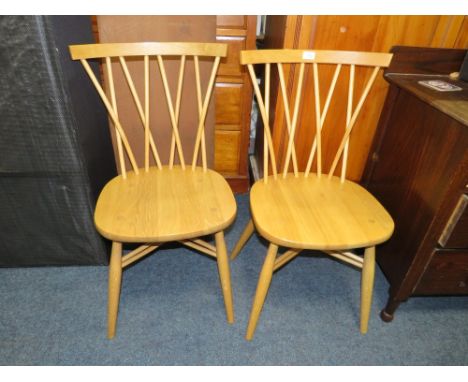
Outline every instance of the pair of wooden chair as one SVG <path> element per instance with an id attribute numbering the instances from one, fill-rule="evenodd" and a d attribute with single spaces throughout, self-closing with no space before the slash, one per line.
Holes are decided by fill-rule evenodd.
<path id="1" fill-rule="evenodd" d="M 115 130 L 121 174 L 110 181 L 101 192 L 95 209 L 95 224 L 98 231 L 112 242 L 109 276 L 108 338 L 115 336 L 122 274 L 124 268 L 158 248 L 163 243 L 175 241 L 214 257 L 217 261 L 228 323 L 234 323 L 234 314 L 228 257 L 223 232 L 235 220 L 236 204 L 232 192 L 222 176 L 208 168 L 204 127 L 220 59 L 226 55 L 227 46 L 223 44 L 201 43 L 121 43 L 109 44 L 75 45 L 70 47 L 72 59 L 80 60 L 106 106 Z M 274 271 L 306 249 L 320 250 L 362 269 L 361 332 L 367 331 L 372 293 L 375 263 L 375 246 L 389 238 L 393 230 L 393 220 L 375 198 L 360 186 L 345 179 L 349 136 L 380 68 L 388 66 L 392 54 L 334 51 L 262 50 L 241 52 L 241 63 L 248 66 L 264 125 L 264 178 L 254 184 L 250 196 L 252 217 L 230 256 L 234 259 L 255 229 L 270 242 L 255 296 L 247 331 L 247 340 L 252 338 Z M 349 87 L 346 114 L 346 125 L 342 127 L 343 138 L 328 174 L 323 174 L 321 132 L 343 66 L 349 66 Z M 144 131 L 144 165 L 139 167 L 118 115 L 118 105 L 114 84 L 114 67 L 118 60 L 127 82 Z M 151 130 L 150 115 L 150 63 L 155 59 L 162 82 L 172 133 L 168 165 L 163 165 Z M 300 172 L 294 139 L 306 66 L 312 66 L 315 98 L 313 105 L 316 124 L 309 131 L 315 136 L 305 171 Z M 278 173 L 270 126 L 270 81 L 272 65 L 277 67 L 289 136 L 283 170 Z M 182 93 L 188 59 L 193 62 L 194 78 L 188 86 L 196 86 L 198 116 L 191 163 L 186 162 L 179 129 Z M 292 116 L 286 89 L 283 64 L 298 66 L 299 80 L 295 93 Z M 356 106 L 353 98 L 356 66 L 374 67 Z M 138 57 L 143 57 L 143 101 L 126 63 L 129 56 L 132 62 Z M 320 98 L 319 65 L 336 66 L 324 104 Z M 104 57 L 108 88 L 106 93 L 86 60 Z M 166 72 L 165 61 L 180 56 L 175 102 Z M 214 61 L 204 90 L 201 81 L 200 63 L 210 58 Z M 259 87 L 254 69 L 254 64 L 265 64 L 264 97 Z M 124 255 L 121 247 L 124 242 L 141 243 L 140 247 Z M 364 258 L 348 251 L 355 248 L 365 248 Z M 215 247 L 201 238 L 207 235 L 215 235 Z M 341 177 L 333 176 L 341 157 L 342 161 Z M 277 253 L 279 245 L 291 248 L 278 258 Z M 317 171 L 311 171 L 315 162 Z M 131 171 L 125 167 L 129 162 Z"/>

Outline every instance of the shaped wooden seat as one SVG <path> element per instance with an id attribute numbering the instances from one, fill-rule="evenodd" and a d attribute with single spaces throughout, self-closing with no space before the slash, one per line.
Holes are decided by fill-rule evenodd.
<path id="1" fill-rule="evenodd" d="M 367 333 L 371 303 L 375 265 L 375 246 L 387 240 L 393 232 L 394 224 L 391 217 L 373 196 L 360 186 L 346 179 L 350 135 L 380 69 L 389 65 L 392 55 L 384 53 L 308 50 L 273 50 L 241 51 L 241 63 L 248 67 L 264 128 L 263 179 L 256 182 L 251 191 L 250 200 L 253 221 L 249 221 L 231 255 L 231 259 L 235 258 L 255 230 L 270 242 L 266 257 L 261 271 L 248 325 L 246 339 L 252 339 L 274 271 L 293 259 L 304 249 L 321 250 L 333 257 L 362 269 L 361 288 L 361 333 Z M 272 70 L 278 70 L 276 82 L 281 90 L 282 108 L 288 133 L 281 173 L 279 171 L 271 134 L 271 116 L 278 113 L 270 113 L 270 90 Z M 305 161 L 297 157 L 295 135 L 301 102 L 304 106 L 301 112 L 311 116 L 310 136 L 313 138 L 308 157 Z M 322 156 L 322 130 L 326 128 L 340 138 L 334 159 L 325 171 Z M 339 113 L 343 118 L 343 126 L 326 126 L 326 116 L 331 113 Z M 333 97 L 338 80 L 347 82 L 347 97 Z M 254 69 L 254 64 L 264 64 L 264 71 L 263 96 Z M 313 88 L 307 87 L 308 98 L 304 99 L 303 84 L 305 75 L 313 76 Z M 298 73 L 298 82 L 293 84 L 287 82 L 285 73 Z M 360 257 L 349 249 L 365 248 L 364 257 Z M 279 245 L 290 248 L 278 258 L 277 254 Z M 333 175 L 341 162 L 341 174 L 339 178 Z M 362 89 L 359 96 L 355 97 L 356 88 Z M 311 172 L 314 164 L 317 171 Z M 328 89 L 323 97 L 323 89 Z"/>
<path id="2" fill-rule="evenodd" d="M 385 241 L 391 236 L 394 228 L 393 220 L 387 212 L 373 196 L 362 187 L 355 183 L 350 181 L 341 182 L 337 176 L 327 180 L 319 179 L 314 173 L 306 177 L 300 172 L 296 178 L 293 174 L 288 174 L 286 178 L 278 178 L 276 183 L 271 175 L 269 183 L 257 182 L 252 189 L 250 195 L 252 216 L 257 230 L 260 234 L 274 244 L 292 248 L 324 250 L 344 250 L 376 245 Z"/>
<path id="3" fill-rule="evenodd" d="M 95 210 L 95 227 L 105 237 L 113 241 L 109 268 L 108 338 L 114 337 L 120 296 L 122 269 L 152 252 L 165 242 L 175 241 L 216 258 L 228 322 L 232 323 L 234 318 L 228 259 L 223 231 L 234 219 L 237 207 L 231 190 L 224 177 L 208 169 L 204 127 L 217 71 L 221 57 L 226 57 L 227 45 L 214 43 L 118 43 L 69 46 L 73 59 L 79 59 L 84 67 L 108 111 L 115 129 L 121 174 L 110 181 L 101 192 Z M 139 167 L 118 115 L 113 67 L 120 64 L 121 71 L 118 74 L 126 80 L 144 132 L 144 165 Z M 193 116 L 193 129 L 191 133 L 195 137 L 191 164 L 186 163 L 179 132 L 179 115 L 181 113 L 182 91 L 185 82 L 196 89 L 196 98 L 191 97 L 199 116 Z M 172 133 L 169 156 L 166 166 L 160 158 L 150 120 L 150 104 L 155 107 L 159 117 L 165 111 Z M 160 106 L 150 103 L 150 68 L 157 64 L 158 71 L 151 70 L 153 80 L 159 73 L 165 100 Z M 106 94 L 87 61 L 88 59 L 105 58 L 105 67 L 108 76 L 108 94 Z M 143 91 L 138 91 L 125 57 L 131 57 L 132 68 L 139 60 L 144 71 Z M 171 87 L 165 68 L 165 58 L 173 64 L 178 59 L 180 62 L 176 85 Z M 124 256 L 122 252 L 122 242 L 144 243 Z M 213 60 L 212 69 L 207 79 L 199 68 Z M 198 237 L 213 234 L 216 237 L 214 246 Z M 185 72 L 194 74 L 185 80 Z M 202 78 L 207 80 L 207 85 L 202 85 Z M 126 162 L 130 163 L 131 170 L 127 170 Z M 191 71 L 185 69 L 190 63 Z M 175 103 L 172 94 L 175 93 Z"/>
<path id="4" fill-rule="evenodd" d="M 161 170 L 151 167 L 148 172 L 142 172 L 139 176 L 132 172 L 127 172 L 127 180 L 120 176 L 111 180 L 102 191 L 97 202 L 95 213 L 95 224 L 98 231 L 104 236 L 111 240 L 126 242 L 162 242 L 182 240 L 212 234 L 223 230 L 233 222 L 236 212 L 236 204 L 230 188 L 225 179 L 219 174 L 211 170 L 204 171 L 200 166 L 193 170 L 183 170 L 179 165 L 171 169 L 164 165 Z"/>

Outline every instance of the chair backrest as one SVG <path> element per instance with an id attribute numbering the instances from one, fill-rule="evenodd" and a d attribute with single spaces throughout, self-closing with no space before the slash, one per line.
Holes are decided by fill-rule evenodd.
<path id="1" fill-rule="evenodd" d="M 70 52 L 73 60 L 80 60 L 106 107 L 115 128 L 119 161 L 122 176 L 126 178 L 126 168 L 124 154 L 126 153 L 131 164 L 133 171 L 138 174 L 139 170 L 135 157 L 118 115 L 117 104 L 112 65 L 112 59 L 118 59 L 132 96 L 142 125 L 144 129 L 144 169 L 148 172 L 150 165 L 150 150 L 158 168 L 162 169 L 162 162 L 150 126 L 150 59 L 156 57 L 157 62 L 162 82 L 172 130 L 172 135 L 169 159 L 169 168 L 173 168 L 177 151 L 179 162 L 182 168 L 187 168 L 179 132 L 179 117 L 181 105 L 181 98 L 187 59 L 193 58 L 193 63 L 195 72 L 196 100 L 198 111 L 198 120 L 191 167 L 195 169 L 201 152 L 202 169 L 207 170 L 207 164 L 205 138 L 205 122 L 217 71 L 221 57 L 225 57 L 227 52 L 227 45 L 215 43 L 172 43 L 142 42 L 140 43 L 121 43 L 74 45 L 70 46 Z M 139 58 L 143 60 L 144 74 L 144 97 L 142 102 L 128 67 L 126 57 L 133 61 Z M 87 59 L 105 58 L 106 69 L 110 96 L 106 94 L 91 68 Z M 180 59 L 176 97 L 174 102 L 163 58 Z M 206 90 L 202 90 L 200 71 L 200 60 L 214 58 Z"/>
<path id="2" fill-rule="evenodd" d="M 315 120 L 311 132 L 315 137 L 311 146 L 304 172 L 304 176 L 308 176 L 311 170 L 312 164 L 316 162 L 316 171 L 318 178 L 323 174 L 322 155 L 322 130 L 331 105 L 337 82 L 343 77 L 348 77 L 348 87 L 346 105 L 346 116 L 344 125 L 340 131 L 339 126 L 334 126 L 333 134 L 343 134 L 329 171 L 327 177 L 332 178 L 341 157 L 342 161 L 341 182 L 345 181 L 348 156 L 349 137 L 375 80 L 380 68 L 388 67 L 392 58 L 392 54 L 386 53 L 339 51 L 281 49 L 283 50 L 260 50 L 242 51 L 240 56 L 241 64 L 247 65 L 255 92 L 264 126 L 264 181 L 267 182 L 270 163 L 274 178 L 277 179 L 278 172 L 275 154 L 272 141 L 270 103 L 271 68 L 272 64 L 277 68 L 287 130 L 289 135 L 287 149 L 282 171 L 284 178 L 288 172 L 292 161 L 294 176 L 298 176 L 298 162 L 295 145 L 295 135 L 298 122 L 298 113 L 301 102 L 310 102 L 309 112 L 315 114 Z M 288 64 L 299 70 L 298 82 L 292 98 L 295 104 L 290 106 L 286 87 L 285 74 L 283 64 Z M 365 70 L 360 72 L 366 81 L 361 95 L 354 101 L 355 84 L 357 79 L 356 70 L 360 66 L 373 68 L 373 71 Z M 319 66 L 328 73 L 333 73 L 329 87 L 324 99 L 320 91 Z M 306 70 L 313 75 L 313 99 L 303 100 L 304 88 L 304 79 Z M 253 65 L 264 64 L 265 68 L 264 95 L 262 95 Z M 345 66 L 349 67 L 347 76 L 341 75 Z M 343 101 L 335 97 L 333 105 Z"/>

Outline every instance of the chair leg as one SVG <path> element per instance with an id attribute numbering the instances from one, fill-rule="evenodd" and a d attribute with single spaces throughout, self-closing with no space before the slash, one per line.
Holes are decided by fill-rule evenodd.
<path id="1" fill-rule="evenodd" d="M 230 256 L 231 261 L 235 259 L 245 244 L 249 239 L 253 233 L 254 231 L 254 226 L 253 221 L 254 220 L 250 219 L 243 231 Z"/>
<path id="2" fill-rule="evenodd" d="M 122 273 L 122 243 L 116 242 L 112 242 L 112 248 L 109 269 L 108 299 L 108 338 L 111 339 L 115 336 L 118 311 L 120 294 Z"/>
<path id="3" fill-rule="evenodd" d="M 229 260 L 227 254 L 226 246 L 224 238 L 224 233 L 222 231 L 215 234 L 216 250 L 218 267 L 222 289 L 225 304 L 227 319 L 228 323 L 232 324 L 234 321 L 233 300 L 230 278 Z"/>
<path id="4" fill-rule="evenodd" d="M 360 317 L 361 315 L 360 330 L 362 334 L 368 333 L 367 332 L 372 300 L 373 286 L 374 282 L 375 268 L 375 247 L 366 248 L 364 256 L 364 262 L 362 271 L 361 286 L 361 308 Z"/>
<path id="5" fill-rule="evenodd" d="M 255 297 L 253 303 L 247 329 L 246 337 L 247 341 L 252 339 L 255 331 L 260 314 L 262 308 L 270 285 L 274 268 L 274 265 L 278 249 L 278 246 L 272 243 L 270 243 L 266 257 L 260 274 Z"/>

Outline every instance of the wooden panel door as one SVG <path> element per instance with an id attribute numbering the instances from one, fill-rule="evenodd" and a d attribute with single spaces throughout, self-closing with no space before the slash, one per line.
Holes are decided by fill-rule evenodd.
<path id="1" fill-rule="evenodd" d="M 268 16 L 265 38 L 265 48 L 329 49 L 388 52 L 393 45 L 425 46 L 429 47 L 466 48 L 468 31 L 468 17 L 464 16 Z M 381 75 L 369 96 L 373 101 L 364 108 L 351 136 L 350 145 L 351 154 L 348 166 L 347 178 L 356 181 L 360 180 L 388 88 Z M 307 105 L 302 105 L 296 135 L 298 161 L 301 169 L 304 168 L 313 138 L 310 127 L 314 125 L 313 110 Z M 273 127 L 273 140 L 279 164 L 281 162 L 286 150 L 287 132 L 281 100 L 275 105 L 275 121 Z M 323 159 L 325 172 L 331 163 L 342 132 L 335 134 L 332 129 L 323 131 L 323 145 L 328 148 Z M 337 129 L 344 129 L 344 120 L 340 112 L 329 116 L 328 124 L 332 125 Z M 286 81 L 289 93 L 295 90 L 297 74 L 286 69 Z M 336 93 L 346 96 L 347 81 L 337 85 Z M 306 89 L 313 89 L 313 78 L 309 75 L 304 85 Z M 322 87 L 328 87 L 332 74 L 325 76 Z M 363 84 L 356 84 L 355 94 L 360 94 Z M 273 99 L 277 94 L 277 88 L 272 96 Z M 306 93 L 303 98 L 308 98 Z M 330 157 L 326 156 L 328 151 Z"/>

